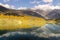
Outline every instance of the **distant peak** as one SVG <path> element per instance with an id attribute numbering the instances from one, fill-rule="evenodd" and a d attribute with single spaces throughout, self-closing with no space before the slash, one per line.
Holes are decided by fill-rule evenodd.
<path id="1" fill-rule="evenodd" d="M 0 5 L 0 11 L 4 11 L 9 10 L 5 7 Z"/>

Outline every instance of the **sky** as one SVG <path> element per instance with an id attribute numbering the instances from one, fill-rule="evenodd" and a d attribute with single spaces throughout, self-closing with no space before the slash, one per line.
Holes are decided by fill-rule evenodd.
<path id="1" fill-rule="evenodd" d="M 48 9 L 60 9 L 60 0 L 0 0 L 0 5 L 1 5 L 7 8 L 16 9 L 25 9 L 29 8 L 34 9 L 45 9 L 43 10 Z"/>

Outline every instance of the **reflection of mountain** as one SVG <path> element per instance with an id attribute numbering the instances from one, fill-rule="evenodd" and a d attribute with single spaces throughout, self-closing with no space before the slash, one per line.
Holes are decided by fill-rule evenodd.
<path id="1" fill-rule="evenodd" d="M 48 37 L 60 36 L 60 26 L 53 24 L 55 25 L 51 24 L 47 24 L 43 26 L 42 27 L 37 29 L 32 32 L 32 34 L 40 37 L 47 37 L 50 38 Z"/>
<path id="2" fill-rule="evenodd" d="M 51 39 L 51 40 L 59 39 L 60 36 L 60 26 L 57 25 L 47 24 L 46 25 L 40 28 L 38 28 L 37 29 L 36 28 L 34 30 L 30 31 L 30 29 L 28 31 L 25 31 L 24 32 L 20 30 L 21 31 L 10 32 L 2 35 L 0 38 L 0 39 L 7 39 L 8 40 L 8 39 L 14 39 L 14 40 L 16 39 L 19 40 L 19 39 L 29 39 L 32 40 L 33 38 L 34 40 L 38 40 L 39 39 L 39 40 L 45 40 L 46 39 L 46 40 L 50 40 Z M 29 31 L 29 32 L 28 32 Z"/>
<path id="3" fill-rule="evenodd" d="M 8 33 L 0 37 L 0 40 L 48 40 L 50 39 L 46 38 L 35 36 L 31 34 L 22 32 L 10 32 L 12 33 Z"/>
<path id="4" fill-rule="evenodd" d="M 53 24 L 45 24 L 47 25 L 43 26 L 43 30 L 45 27 L 47 32 L 49 30 L 50 32 L 55 33 L 60 33 L 60 26 Z M 47 30 L 47 29 L 48 29 L 48 30 Z"/>

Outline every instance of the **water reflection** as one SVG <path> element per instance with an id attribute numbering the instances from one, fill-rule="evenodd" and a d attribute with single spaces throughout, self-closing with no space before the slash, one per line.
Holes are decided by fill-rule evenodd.
<path id="1" fill-rule="evenodd" d="M 0 36 L 0 40 L 6 40 L 4 39 L 9 40 L 11 40 L 9 39 L 14 40 L 26 40 L 24 39 L 29 40 L 59 40 L 60 38 L 60 26 L 58 25 L 54 25 L 56 24 L 52 25 L 54 24 L 47 24 L 39 28 L 26 29 L 23 30 L 19 29 L 21 30 L 12 31 L 14 32 L 11 31 L 7 33 L 5 32 L 6 33 Z"/>

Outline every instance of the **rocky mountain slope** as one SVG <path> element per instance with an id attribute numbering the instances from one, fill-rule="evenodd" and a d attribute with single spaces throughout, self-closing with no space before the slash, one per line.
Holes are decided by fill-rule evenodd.
<path id="1" fill-rule="evenodd" d="M 28 15 L 32 16 L 41 17 L 43 18 L 44 17 L 40 15 L 33 11 L 29 9 L 25 10 L 20 10 L 8 9 L 2 6 L 0 6 L 0 14 L 9 15 L 20 16 Z"/>
<path id="2" fill-rule="evenodd" d="M 9 15 L 20 16 L 28 15 L 32 16 L 41 17 L 47 19 L 59 19 L 60 17 L 60 9 L 48 10 L 49 11 L 39 10 L 41 9 L 35 10 L 29 9 L 23 10 L 19 10 L 9 9 L 4 7 L 0 5 L 0 15 L 1 13 L 5 15 Z"/>

